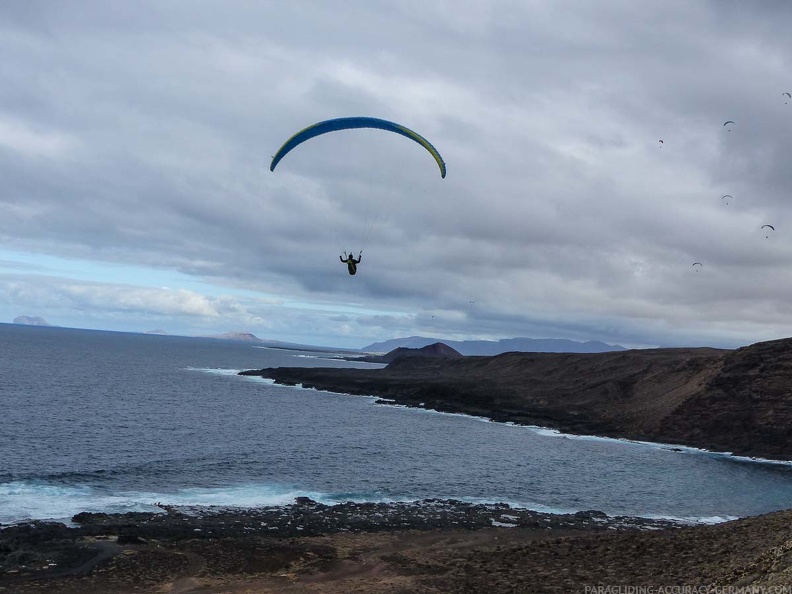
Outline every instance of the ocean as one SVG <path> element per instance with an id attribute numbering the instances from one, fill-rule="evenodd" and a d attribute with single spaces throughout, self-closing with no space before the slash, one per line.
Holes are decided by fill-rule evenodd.
<path id="1" fill-rule="evenodd" d="M 334 354 L 266 348 L 253 344 L 223 340 L 0 324 L 0 525 L 35 519 L 67 521 L 78 512 L 160 511 L 156 505 L 255 507 L 285 505 L 302 495 L 323 503 L 409 501 L 436 498 L 486 503 L 504 502 L 516 507 L 560 513 L 597 509 L 608 514 L 681 519 L 693 522 L 714 522 L 792 507 L 792 464 L 741 458 L 693 449 L 584 436 L 568 436 L 546 429 L 491 422 L 480 418 L 379 404 L 372 398 L 275 385 L 266 379 L 237 376 L 239 370 L 281 366 L 372 367 L 366 363 L 344 361 Z"/>

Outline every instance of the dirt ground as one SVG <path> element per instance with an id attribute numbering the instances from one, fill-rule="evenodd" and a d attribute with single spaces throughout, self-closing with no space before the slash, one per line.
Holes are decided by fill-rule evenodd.
<path id="1" fill-rule="evenodd" d="M 449 593 L 596 592 L 596 586 L 630 587 L 674 588 L 712 586 L 763 586 L 768 593 L 770 585 L 792 591 L 792 510 L 715 525 L 635 530 L 617 528 L 591 531 L 556 528 L 497 527 L 473 529 L 399 530 L 388 532 L 342 532 L 321 536 L 275 538 L 259 535 L 158 541 L 96 536 L 81 539 L 94 555 L 80 566 L 45 578 L 7 573 L 0 575 L 0 592 L 17 594 L 200 593 L 301 593 L 366 594 Z"/>

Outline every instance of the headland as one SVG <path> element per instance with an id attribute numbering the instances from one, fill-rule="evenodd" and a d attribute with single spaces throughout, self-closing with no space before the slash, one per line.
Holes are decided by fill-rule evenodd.
<path id="1" fill-rule="evenodd" d="M 792 338 L 758 343 L 732 351 L 707 348 L 644 349 L 590 354 L 570 353 L 508 353 L 492 356 L 397 356 L 382 369 L 300 368 L 274 368 L 246 371 L 241 374 L 272 378 L 276 383 L 350 394 L 380 396 L 383 404 L 396 404 L 487 417 L 491 420 L 552 428 L 564 432 L 692 446 L 744 456 L 792 461 Z"/>

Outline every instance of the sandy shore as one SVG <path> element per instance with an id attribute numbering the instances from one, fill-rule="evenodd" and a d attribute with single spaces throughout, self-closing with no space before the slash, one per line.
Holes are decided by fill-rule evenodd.
<path id="1" fill-rule="evenodd" d="M 77 526 L 43 522 L 0 529 L 0 593 L 90 593 L 173 592 L 187 593 L 298 592 L 358 593 L 531 592 L 585 592 L 587 587 L 615 586 L 788 586 L 792 593 L 792 510 L 715 525 L 692 526 L 635 518 L 610 518 L 596 511 L 561 516 L 512 509 L 504 505 L 472 505 L 452 501 L 324 506 L 306 499 L 289 506 L 248 510 L 164 508 L 160 514 L 79 514 Z"/>

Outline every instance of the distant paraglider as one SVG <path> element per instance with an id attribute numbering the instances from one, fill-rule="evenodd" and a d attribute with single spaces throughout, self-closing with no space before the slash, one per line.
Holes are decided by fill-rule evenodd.
<path id="1" fill-rule="evenodd" d="M 772 231 L 776 231 L 775 230 L 774 226 L 767 224 L 769 225 L 764 225 L 760 228 L 763 229 L 768 229 Z M 768 230 L 768 235 L 766 235 L 766 239 L 770 238 L 769 237 L 769 232 Z"/>
<path id="2" fill-rule="evenodd" d="M 696 272 L 699 272 L 703 265 L 701 262 L 694 262 L 692 265 Z M 699 266 L 698 267 L 698 268 L 695 267 Z"/>
<path id="3" fill-rule="evenodd" d="M 734 198 L 730 195 L 723 195 L 722 197 L 722 201 L 724 201 L 727 206 L 729 205 L 730 201 L 734 200 L 732 199 Z"/>
<path id="4" fill-rule="evenodd" d="M 734 121 L 729 120 L 724 123 L 723 126 L 727 128 L 727 131 L 731 131 L 731 128 L 735 125 L 736 125 Z"/>
<path id="5" fill-rule="evenodd" d="M 787 97 L 788 99 L 792 99 L 792 95 L 788 92 L 785 92 L 781 95 Z M 789 102 L 785 101 L 785 105 L 786 104 Z"/>

